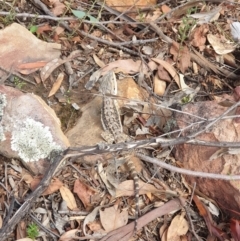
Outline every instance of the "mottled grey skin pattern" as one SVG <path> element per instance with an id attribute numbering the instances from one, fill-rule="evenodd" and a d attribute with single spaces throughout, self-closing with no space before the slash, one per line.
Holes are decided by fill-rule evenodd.
<path id="1" fill-rule="evenodd" d="M 101 136 L 109 143 L 119 143 L 128 141 L 129 137 L 123 133 L 123 130 L 120 117 L 119 108 L 116 100 L 107 95 L 117 95 L 117 84 L 115 75 L 113 71 L 109 71 L 102 79 L 100 88 L 100 92 L 103 93 L 103 101 L 101 113 L 101 120 L 103 128 L 106 131 Z M 136 207 L 135 232 L 137 229 L 137 222 L 139 211 L 139 180 L 138 175 L 136 171 L 135 166 L 131 159 L 126 157 L 128 167 L 133 179 L 134 183 L 135 195 L 136 203 Z"/>

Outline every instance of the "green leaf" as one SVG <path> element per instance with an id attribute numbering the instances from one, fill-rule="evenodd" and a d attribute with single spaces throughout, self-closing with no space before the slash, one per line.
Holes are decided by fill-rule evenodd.
<path id="1" fill-rule="evenodd" d="M 30 32 L 32 33 L 36 33 L 38 28 L 36 25 L 34 25 L 30 27 Z"/>
<path id="2" fill-rule="evenodd" d="M 95 22 L 99 22 L 97 21 L 99 20 L 94 17 L 90 15 L 85 13 L 85 12 L 78 10 L 71 10 L 75 17 L 80 18 L 78 19 L 82 19 L 87 17 L 91 20 L 90 21 L 97 23 Z"/>
<path id="3" fill-rule="evenodd" d="M 82 11 L 76 10 L 71 10 L 75 17 L 76 15 L 76 17 L 81 19 L 84 18 L 86 15 L 86 13 Z"/>
<path id="4" fill-rule="evenodd" d="M 98 18 L 97 20 L 96 18 L 91 16 L 92 15 L 86 15 L 89 17 L 90 21 L 97 23 L 98 22 Z"/>

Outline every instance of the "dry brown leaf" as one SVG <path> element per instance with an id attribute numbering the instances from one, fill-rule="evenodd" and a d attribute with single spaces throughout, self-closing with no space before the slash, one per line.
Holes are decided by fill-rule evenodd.
<path id="1" fill-rule="evenodd" d="M 41 83 L 41 80 L 39 75 L 36 75 L 34 72 L 33 76 L 35 80 L 36 83 L 39 84 Z"/>
<path id="2" fill-rule="evenodd" d="M 189 239 L 187 235 L 183 235 L 182 237 L 181 235 L 181 241 L 188 241 Z"/>
<path id="3" fill-rule="evenodd" d="M 157 67 L 161 65 L 157 65 L 155 61 L 150 60 L 148 63 L 149 64 L 147 64 L 151 71 L 157 70 L 159 68 Z"/>
<path id="4" fill-rule="evenodd" d="M 46 64 L 41 70 L 40 75 L 41 78 L 43 83 L 50 75 L 55 69 L 66 62 L 67 62 L 81 55 L 80 51 L 76 50 L 77 51 L 74 51 L 66 58 L 62 60 L 63 59 L 58 58 L 54 59 Z"/>
<path id="5" fill-rule="evenodd" d="M 154 87 L 154 93 L 160 96 L 163 96 L 165 92 L 166 88 L 166 81 L 163 81 L 162 78 L 161 80 L 157 74 L 154 77 L 153 83 Z"/>
<path id="6" fill-rule="evenodd" d="M 240 224 L 239 220 L 234 219 L 232 218 L 230 222 L 230 228 L 232 236 L 234 239 L 235 240 L 240 240 Z"/>
<path id="7" fill-rule="evenodd" d="M 33 239 L 29 238 L 24 238 L 20 239 L 15 240 L 17 241 L 33 241 Z"/>
<path id="8" fill-rule="evenodd" d="M 216 36 L 212 34 L 208 34 L 207 37 L 207 38 L 209 42 L 210 43 L 217 54 L 222 55 L 227 54 L 233 52 L 236 48 L 237 45 L 232 43 L 227 43 L 227 40 L 224 41 L 224 38 L 220 36 Z"/>
<path id="9" fill-rule="evenodd" d="M 167 236 L 167 241 L 181 241 L 180 235 L 181 236 L 185 234 L 186 234 L 189 228 L 188 223 L 184 217 L 185 213 L 184 212 L 180 215 L 178 215 L 174 217 L 168 229 Z"/>
<path id="10" fill-rule="evenodd" d="M 97 214 L 98 216 L 99 210 L 101 207 L 102 206 L 98 206 L 96 207 L 85 217 L 82 228 L 84 236 L 85 235 L 87 235 L 86 225 L 95 221 Z"/>
<path id="11" fill-rule="evenodd" d="M 55 82 L 52 87 L 48 96 L 49 97 L 50 97 L 56 93 L 61 86 L 62 82 L 64 78 L 64 74 L 63 73 L 59 73 L 59 74 L 56 81 Z"/>
<path id="12" fill-rule="evenodd" d="M 234 68 L 238 68 L 238 65 L 236 63 L 236 59 L 234 55 L 230 53 L 228 54 L 223 55 L 224 61 L 224 63 Z"/>
<path id="13" fill-rule="evenodd" d="M 102 226 L 100 222 L 98 221 L 94 221 L 87 224 L 87 225 L 90 230 L 94 232 L 96 232 L 97 230 L 98 233 L 102 231 L 101 230 L 104 232 L 105 232 L 102 228 Z"/>
<path id="14" fill-rule="evenodd" d="M 36 33 L 39 34 L 43 34 L 43 33 L 48 31 L 52 31 L 52 26 L 48 25 L 50 24 L 45 24 L 43 25 L 38 27 Z"/>
<path id="15" fill-rule="evenodd" d="M 134 196 L 135 192 L 133 180 L 128 180 L 121 183 L 120 183 L 116 189 L 116 197 L 129 196 Z M 149 193 L 155 193 L 153 194 L 159 193 L 157 194 L 162 193 L 162 190 L 156 189 L 153 185 L 146 183 L 142 182 L 144 181 L 139 180 L 139 188 L 140 186 L 139 194 L 141 195 Z"/>
<path id="16" fill-rule="evenodd" d="M 22 237 L 26 237 L 27 235 L 26 229 L 27 225 L 25 221 L 23 220 L 21 220 L 17 225 L 16 230 L 16 234 L 15 238 L 18 240 L 22 238 Z"/>
<path id="17" fill-rule="evenodd" d="M 161 239 L 161 241 L 166 241 L 167 239 L 167 237 L 168 225 L 164 223 L 160 228 L 159 231 L 159 235 Z"/>
<path id="18" fill-rule="evenodd" d="M 76 36 L 72 38 L 73 43 L 80 43 L 81 41 L 81 40 L 80 36 Z"/>
<path id="19" fill-rule="evenodd" d="M 220 7 L 214 8 L 212 10 L 205 12 L 191 14 L 190 17 L 192 17 L 198 19 L 197 22 L 200 25 L 205 23 L 209 23 L 215 21 L 219 18 L 220 14 L 221 9 L 222 11 L 222 6 L 218 6 Z"/>
<path id="20" fill-rule="evenodd" d="M 55 178 L 51 180 L 51 182 L 48 187 L 43 193 L 42 195 L 48 195 L 53 193 L 59 190 L 63 185 L 63 183 L 57 178 Z"/>
<path id="21" fill-rule="evenodd" d="M 98 66 L 102 68 L 106 66 L 104 62 L 99 59 L 97 55 L 93 54 L 93 57 L 95 62 Z"/>
<path id="22" fill-rule="evenodd" d="M 162 65 L 159 65 L 157 69 L 157 73 L 159 78 L 162 80 L 169 82 L 171 82 L 171 78 L 166 70 L 164 69 Z"/>
<path id="23" fill-rule="evenodd" d="M 170 8 L 166 5 L 165 4 L 161 6 L 162 11 L 164 14 L 170 12 L 171 10 L 171 8 Z"/>
<path id="24" fill-rule="evenodd" d="M 57 26 L 54 30 L 55 34 L 59 35 L 64 32 L 65 29 L 63 27 Z"/>
<path id="25" fill-rule="evenodd" d="M 61 45 L 54 43 L 47 43 L 40 40 L 24 27 L 21 24 L 14 23 L 1 30 L 0 31 L 0 43 L 1 47 L 0 49 L 1 63 L 1 67 L 7 70 L 15 72 L 19 72 L 18 66 L 22 65 L 20 64 L 35 63 L 40 60 L 43 62 L 48 62 L 60 56 Z M 26 69 L 27 74 L 31 73 L 35 71 L 35 69 L 28 69 L 28 72 Z"/>
<path id="26" fill-rule="evenodd" d="M 20 72 L 24 74 L 24 69 L 38 69 L 44 67 L 47 63 L 48 62 L 39 61 L 38 62 L 24 63 L 18 65 L 18 68 Z"/>
<path id="27" fill-rule="evenodd" d="M 106 0 L 106 4 L 111 7 L 121 12 L 125 11 L 131 8 L 131 10 L 133 10 L 146 7 L 155 6 L 157 2 L 156 0 Z"/>
<path id="28" fill-rule="evenodd" d="M 46 64 L 41 70 L 40 75 L 41 78 L 43 83 L 45 82 L 45 81 L 55 69 L 68 60 L 63 60 L 59 58 L 55 58 L 57 59 L 54 59 Z"/>
<path id="29" fill-rule="evenodd" d="M 51 180 L 51 182 L 47 188 L 43 193 L 43 195 L 48 195 L 53 193 L 59 190 L 62 185 L 63 187 L 63 183 L 57 178 L 55 178 Z M 42 179 L 42 176 L 36 176 L 38 177 L 34 177 L 31 182 L 30 185 L 31 190 L 35 190 L 38 185 Z"/>
<path id="30" fill-rule="evenodd" d="M 91 204 L 92 196 L 97 192 L 94 189 L 87 185 L 83 182 L 78 179 L 77 179 L 74 184 L 74 188 L 73 192 L 76 193 L 82 202 L 85 208 L 88 208 L 93 205 Z"/>
<path id="31" fill-rule="evenodd" d="M 42 177 L 40 174 L 39 176 L 35 176 L 31 182 L 30 185 L 30 187 L 32 191 L 35 190 L 42 179 Z"/>
<path id="32" fill-rule="evenodd" d="M 205 48 L 206 38 L 206 34 L 209 30 L 208 24 L 202 24 L 201 26 L 196 28 L 191 35 L 191 45 L 192 45 L 199 48 L 201 51 Z"/>
<path id="33" fill-rule="evenodd" d="M 206 83 L 207 82 L 209 82 L 213 84 L 215 89 L 216 88 L 222 89 L 223 88 L 223 84 L 222 81 L 214 76 L 212 76 L 210 75 L 207 79 Z"/>
<path id="34" fill-rule="evenodd" d="M 58 0 L 49 0 L 51 5 L 54 7 L 51 9 L 51 12 L 56 16 L 58 16 L 62 14 L 63 12 L 64 14 L 65 7 L 66 9 L 65 5 Z"/>
<path id="35" fill-rule="evenodd" d="M 77 229 L 73 229 L 71 230 L 66 232 L 62 235 L 61 236 L 59 240 L 60 241 L 72 241 L 76 239 L 77 241 L 79 238 L 80 237 L 76 234 L 81 230 Z"/>
<path id="36" fill-rule="evenodd" d="M 24 169 L 22 171 L 22 177 L 24 181 L 28 184 L 30 184 L 33 180 L 33 178 L 31 174 Z"/>
<path id="37" fill-rule="evenodd" d="M 115 205 L 115 206 L 107 208 L 106 208 L 102 211 L 101 209 L 100 212 L 100 218 L 103 228 L 108 232 L 114 230 L 127 224 L 128 218 L 128 214 L 127 210 L 120 212 L 117 205 Z"/>
<path id="38" fill-rule="evenodd" d="M 173 56 L 174 61 L 178 62 L 177 63 L 177 66 L 183 74 L 186 70 L 187 70 L 190 65 L 190 54 L 188 49 L 187 46 L 181 46 L 176 42 L 174 40 L 170 48 L 170 52 Z"/>
<path id="39" fill-rule="evenodd" d="M 61 194 L 61 195 L 63 199 L 64 200 L 65 200 L 69 209 L 73 210 L 77 209 L 77 206 L 76 201 L 73 194 L 72 193 L 67 187 L 63 186 L 59 189 Z"/>
<path id="40" fill-rule="evenodd" d="M 136 20 L 142 21 L 143 18 L 144 20 L 144 21 L 149 23 L 154 21 L 160 17 L 163 13 L 162 12 L 158 7 L 157 9 L 153 11 L 152 15 L 148 13 L 144 13 L 146 14 L 142 16 L 142 14 L 140 17 L 140 15 L 136 17 Z"/>
<path id="41" fill-rule="evenodd" d="M 155 58 L 152 58 L 152 60 L 159 64 L 163 66 L 174 79 L 177 84 L 179 87 L 180 88 L 181 88 L 179 76 L 177 72 L 173 66 L 167 62 L 163 60 Z"/>

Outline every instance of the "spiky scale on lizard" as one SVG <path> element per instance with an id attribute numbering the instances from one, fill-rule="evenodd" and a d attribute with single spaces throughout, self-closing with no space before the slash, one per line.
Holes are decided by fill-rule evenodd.
<path id="1" fill-rule="evenodd" d="M 103 138 L 109 142 L 114 143 L 112 142 L 119 143 L 124 142 L 130 139 L 125 133 L 124 135 L 120 117 L 119 109 L 117 101 L 110 97 L 105 94 L 117 95 L 117 84 L 115 75 L 113 71 L 109 71 L 102 79 L 100 88 L 100 92 L 102 92 L 103 96 L 103 101 L 101 113 L 101 119 L 102 125 L 105 131 L 102 135 Z M 134 231 L 137 231 L 137 221 L 139 214 L 139 180 L 138 175 L 136 171 L 135 166 L 131 159 L 126 158 L 127 160 L 127 165 L 130 171 L 134 184 L 134 191 L 136 203 L 135 214 L 135 224 Z"/>

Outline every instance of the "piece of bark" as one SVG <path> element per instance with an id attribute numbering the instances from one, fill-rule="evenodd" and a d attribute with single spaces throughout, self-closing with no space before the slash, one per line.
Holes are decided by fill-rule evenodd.
<path id="1" fill-rule="evenodd" d="M 182 162 L 184 168 L 196 171 L 200 171 L 231 175 L 238 175 L 240 171 L 240 154 L 231 155 L 216 147 L 195 146 L 187 144 L 183 144 L 175 147 L 176 150 L 175 155 L 176 160 Z M 240 213 L 240 180 L 231 181 L 215 180 L 186 176 L 187 180 L 192 184 L 196 181 L 197 188 L 206 195 L 218 202 L 221 207 L 230 214 L 234 216 L 234 211 Z M 198 139 L 206 141 L 233 142 L 240 142 L 240 124 L 234 119 L 225 119 L 219 121 L 209 130 L 205 133 L 200 134 L 197 138 Z M 218 104 L 217 101 L 207 101 L 205 102 L 199 102 L 191 104 L 188 104 L 183 107 L 183 111 L 197 116 L 206 118 L 207 119 L 216 118 L 226 111 L 228 107 L 224 107 Z M 200 120 L 198 118 L 179 113 L 176 113 L 175 117 L 179 128 L 184 128 L 189 125 Z M 191 129 L 182 133 L 185 137 L 192 131 L 193 133 L 197 129 L 201 130 L 201 125 L 196 125 Z M 226 96 L 229 100 L 233 101 L 233 97 Z M 206 123 L 201 124 L 205 127 Z"/>

